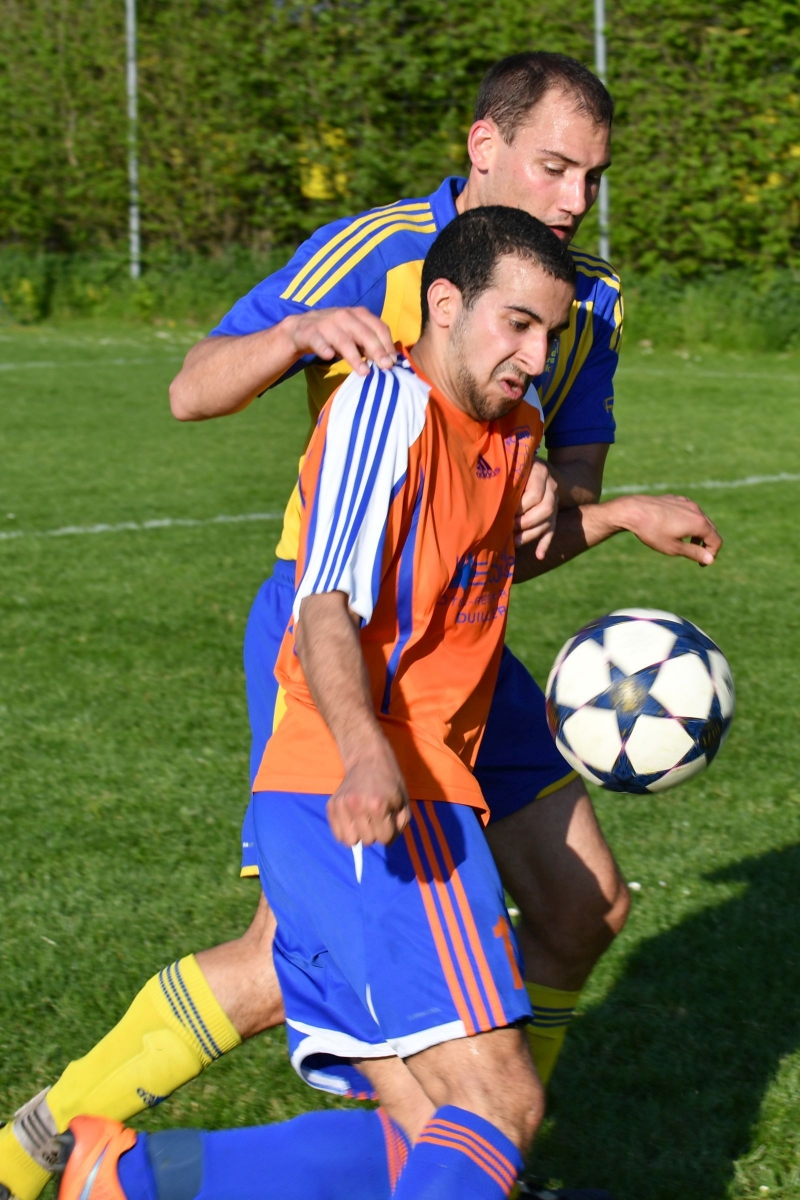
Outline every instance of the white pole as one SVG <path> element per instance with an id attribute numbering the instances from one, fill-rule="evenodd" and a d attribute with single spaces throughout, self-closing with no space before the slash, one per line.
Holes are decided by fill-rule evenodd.
<path id="1" fill-rule="evenodd" d="M 138 279 L 141 273 L 140 238 L 139 183 L 138 176 L 137 131 L 138 114 L 137 107 L 136 7 L 136 0 L 126 0 L 126 65 L 128 132 L 129 223 L 130 274 L 132 279 Z"/>
<path id="2" fill-rule="evenodd" d="M 605 0 L 594 0 L 594 20 L 595 64 L 596 72 L 603 83 L 607 84 L 606 46 L 605 33 Z M 609 198 L 608 181 L 605 174 L 601 179 L 598 202 L 598 210 L 600 231 L 599 240 L 599 252 L 601 258 L 610 259 Z"/>

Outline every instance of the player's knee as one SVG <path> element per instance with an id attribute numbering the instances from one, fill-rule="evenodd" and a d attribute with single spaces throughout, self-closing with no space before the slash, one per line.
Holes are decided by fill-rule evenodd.
<path id="1" fill-rule="evenodd" d="M 522 916 L 529 936 L 544 944 L 550 956 L 563 964 L 565 968 L 589 969 L 610 945 L 625 925 L 630 907 L 630 896 L 626 885 L 615 869 L 612 876 L 600 885 L 564 897 L 562 903 L 554 904 L 544 916 L 541 912 L 526 913 L 523 909 Z"/>
<path id="2" fill-rule="evenodd" d="M 528 1149 L 544 1115 L 545 1095 L 522 1038 L 493 1038 L 491 1044 L 485 1044 L 484 1052 L 476 1059 L 471 1052 L 456 1062 L 449 1060 L 446 1075 L 440 1076 L 437 1103 L 453 1105 L 475 1113 L 498 1127 L 524 1152 Z M 508 1035 L 510 1029 L 494 1032 Z M 463 1042 L 471 1051 L 470 1041 Z"/>
<path id="3" fill-rule="evenodd" d="M 620 934 L 626 923 L 630 912 L 631 902 L 630 892 L 625 882 L 617 875 L 617 883 L 612 903 L 606 918 L 606 922 L 614 938 Z"/>

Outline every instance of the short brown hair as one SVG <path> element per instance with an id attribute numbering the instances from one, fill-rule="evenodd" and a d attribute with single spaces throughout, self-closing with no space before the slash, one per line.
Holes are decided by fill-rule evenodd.
<path id="1" fill-rule="evenodd" d="M 499 128 L 504 140 L 510 144 L 521 126 L 525 124 L 531 110 L 552 89 L 560 89 L 572 99 L 577 109 L 587 115 L 598 125 L 611 126 L 614 113 L 613 100 L 601 80 L 577 60 L 559 53 L 540 51 L 521 53 L 506 57 L 491 67 L 482 80 L 475 106 L 474 120 L 491 118 Z"/>

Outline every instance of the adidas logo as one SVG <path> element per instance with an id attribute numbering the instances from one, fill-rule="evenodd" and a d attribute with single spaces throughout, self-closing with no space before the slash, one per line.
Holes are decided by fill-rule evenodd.
<path id="1" fill-rule="evenodd" d="M 499 474 L 500 468 L 498 467 L 493 468 L 485 459 L 482 455 L 479 454 L 476 469 L 476 474 L 479 479 L 490 479 L 495 477 Z"/>

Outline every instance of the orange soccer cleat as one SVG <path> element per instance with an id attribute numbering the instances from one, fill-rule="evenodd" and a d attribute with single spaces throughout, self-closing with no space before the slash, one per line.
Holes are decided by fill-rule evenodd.
<path id="1" fill-rule="evenodd" d="M 62 1136 L 62 1144 L 66 1152 L 65 1164 L 58 1191 L 58 1200 L 127 1200 L 118 1179 L 117 1166 L 120 1156 L 135 1145 L 137 1134 L 116 1121 L 97 1116 L 79 1116 L 70 1121 L 68 1133 Z"/>

